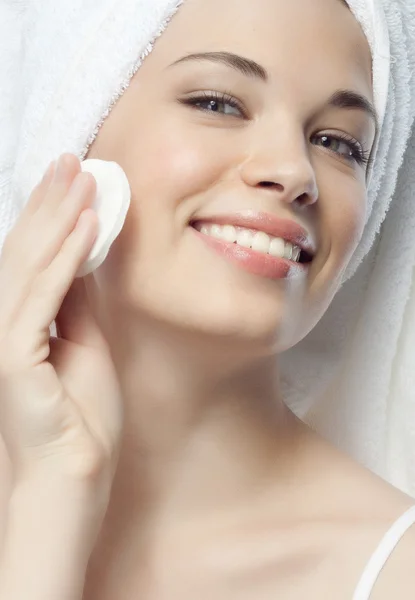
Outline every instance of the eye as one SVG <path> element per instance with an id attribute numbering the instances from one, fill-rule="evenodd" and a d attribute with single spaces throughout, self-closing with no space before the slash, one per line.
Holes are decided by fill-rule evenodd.
<path id="1" fill-rule="evenodd" d="M 186 98 L 180 100 L 181 103 L 192 106 L 202 111 L 225 115 L 227 116 L 246 117 L 245 112 L 240 102 L 232 96 L 224 93 L 213 91 L 206 91 L 195 96 Z"/>
<path id="2" fill-rule="evenodd" d="M 351 162 L 355 162 L 360 165 L 368 165 L 370 158 L 370 151 L 365 151 L 357 140 L 345 134 L 320 134 L 322 135 L 315 136 L 314 139 L 321 140 L 322 144 L 317 144 L 329 149 L 329 150 Z"/>

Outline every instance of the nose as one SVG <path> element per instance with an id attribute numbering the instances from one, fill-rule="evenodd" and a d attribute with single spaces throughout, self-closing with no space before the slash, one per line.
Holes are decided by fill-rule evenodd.
<path id="1" fill-rule="evenodd" d="M 240 166 L 240 174 L 244 182 L 251 187 L 267 190 L 282 201 L 290 204 L 295 202 L 301 206 L 308 206 L 315 203 L 318 198 L 318 188 L 315 173 L 307 151 L 306 141 L 303 134 L 293 133 L 292 127 L 290 133 L 286 127 L 285 132 L 275 133 L 275 129 L 271 134 L 263 132 L 256 141 L 252 140 L 252 144 L 248 156 Z"/>

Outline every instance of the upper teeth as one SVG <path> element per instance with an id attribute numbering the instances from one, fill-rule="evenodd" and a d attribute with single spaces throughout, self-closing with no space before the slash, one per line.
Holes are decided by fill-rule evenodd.
<path id="1" fill-rule="evenodd" d="M 204 224 L 196 228 L 202 233 L 231 243 L 235 243 L 241 246 L 252 249 L 256 251 L 268 254 L 275 257 L 284 258 L 298 262 L 301 254 L 301 248 L 281 238 L 271 236 L 261 231 L 255 231 L 241 227 L 236 227 L 232 225 Z"/>

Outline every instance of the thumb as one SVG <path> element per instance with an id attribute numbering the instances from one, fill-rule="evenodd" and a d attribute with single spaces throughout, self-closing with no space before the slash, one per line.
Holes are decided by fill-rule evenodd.
<path id="1" fill-rule="evenodd" d="M 107 342 L 94 316 L 90 305 L 85 283 L 84 278 L 76 278 L 73 282 L 65 298 L 55 319 L 57 328 L 58 336 L 64 339 L 86 347 L 91 347 L 100 350 L 108 346 Z"/>

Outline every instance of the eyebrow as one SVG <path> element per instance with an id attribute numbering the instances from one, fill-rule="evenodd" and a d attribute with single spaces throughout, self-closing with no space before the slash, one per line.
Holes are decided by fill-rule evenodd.
<path id="1" fill-rule="evenodd" d="M 184 62 L 205 60 L 224 64 L 238 71 L 244 75 L 267 82 L 269 78 L 267 71 L 259 64 L 252 60 L 233 53 L 223 51 L 221 52 L 211 52 L 188 54 L 174 62 L 169 66 L 173 66 Z"/>
<path id="2" fill-rule="evenodd" d="M 186 55 L 169 65 L 172 66 L 189 61 L 207 61 L 224 64 L 246 76 L 257 79 L 265 82 L 269 82 L 269 75 L 264 67 L 252 60 L 233 53 L 223 51 L 221 52 L 216 52 L 194 53 Z M 327 106 L 343 109 L 356 109 L 365 112 L 374 122 L 377 132 L 379 128 L 379 121 L 375 107 L 366 97 L 355 91 L 344 89 L 340 89 L 333 93 L 326 103 Z"/>
<path id="3" fill-rule="evenodd" d="M 343 89 L 345 90 L 338 90 L 328 99 L 327 105 L 343 109 L 358 109 L 368 114 L 375 124 L 376 132 L 379 130 L 379 119 L 374 105 L 364 96 L 359 93 L 349 90 Z"/>

